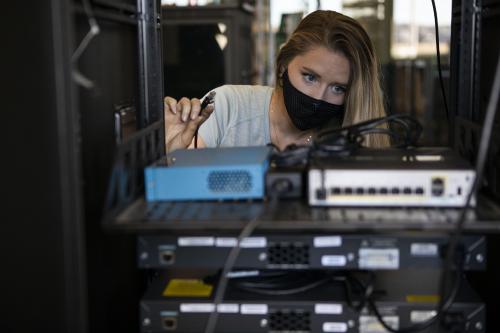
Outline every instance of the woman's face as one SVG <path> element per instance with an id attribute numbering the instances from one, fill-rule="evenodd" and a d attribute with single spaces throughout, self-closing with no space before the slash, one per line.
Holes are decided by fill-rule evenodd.
<path id="1" fill-rule="evenodd" d="M 288 74 L 290 81 L 294 87 L 303 93 L 313 98 L 335 104 L 344 104 L 345 97 L 350 77 L 350 64 L 348 60 L 342 53 L 332 51 L 324 47 L 317 47 L 295 57 L 288 65 Z"/>

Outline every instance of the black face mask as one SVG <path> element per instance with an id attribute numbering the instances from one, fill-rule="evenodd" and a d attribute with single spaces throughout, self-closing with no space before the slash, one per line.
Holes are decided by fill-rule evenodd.
<path id="1" fill-rule="evenodd" d="M 339 121 L 341 125 L 344 115 L 344 105 L 338 105 L 315 99 L 297 90 L 290 82 L 287 71 L 285 71 L 283 75 L 283 89 L 284 101 L 287 112 L 294 126 L 301 130 L 306 130 L 318 127 L 327 123 L 336 117 Z"/>

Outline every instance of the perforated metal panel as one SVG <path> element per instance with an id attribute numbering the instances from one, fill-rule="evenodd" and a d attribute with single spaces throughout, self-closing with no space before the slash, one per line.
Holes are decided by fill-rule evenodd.
<path id="1" fill-rule="evenodd" d="M 301 243 L 293 243 L 281 242 L 279 243 L 271 244 L 268 248 L 268 263 L 275 265 L 309 265 L 309 246 L 305 244 Z"/>
<path id="2" fill-rule="evenodd" d="M 251 174 L 247 171 L 214 171 L 209 173 L 208 180 L 208 187 L 210 191 L 217 192 L 249 192 L 251 188 L 252 184 L 252 179 Z"/>
<path id="3" fill-rule="evenodd" d="M 269 327 L 271 332 L 310 332 L 310 313 L 306 311 L 278 311 L 270 313 L 269 318 Z"/>

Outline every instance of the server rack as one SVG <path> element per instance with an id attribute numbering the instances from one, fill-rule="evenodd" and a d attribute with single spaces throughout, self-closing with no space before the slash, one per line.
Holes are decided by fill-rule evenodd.
<path id="1" fill-rule="evenodd" d="M 159 15 L 160 1 L 140 0 L 53 0 L 29 2 L 12 2 L 5 7 L 8 25 L 3 62 L 7 67 L 4 76 L 9 82 L 6 107 L 9 141 L 4 161 L 8 166 L 6 194 L 9 198 L 2 210 L 7 211 L 4 247 L 5 265 L 2 269 L 7 279 L 2 297 L 7 308 L 0 320 L 1 332 L 38 331 L 67 332 L 136 332 L 139 328 L 136 306 L 143 289 L 142 275 L 136 271 L 134 261 L 135 241 L 133 236 L 111 235 L 104 232 L 100 224 L 107 184 L 116 146 L 126 138 L 115 124 L 122 122 L 122 111 L 132 114 L 132 128 L 140 129 L 162 117 L 163 93 L 159 41 Z M 94 23 L 93 38 L 87 39 Z"/>
<path id="2" fill-rule="evenodd" d="M 493 74 L 500 49 L 496 40 L 496 34 L 500 26 L 500 0 L 478 0 L 470 1 L 454 0 L 452 7 L 451 56 L 450 63 L 450 102 L 452 118 L 450 128 L 452 146 L 466 159 L 474 162 L 479 144 L 481 130 L 493 82 Z M 498 135 L 500 127 L 500 120 L 496 117 L 485 174 L 486 190 L 498 200 L 500 199 L 500 174 L 499 163 L 500 139 Z"/>
<path id="3" fill-rule="evenodd" d="M 262 220 L 259 232 L 271 235 L 298 234 L 393 234 L 410 233 L 425 237 L 428 233 L 446 235 L 453 229 L 454 210 L 398 209 L 377 210 L 363 209 L 334 210 L 321 208 L 310 209 L 302 202 L 295 200 L 281 202 L 275 211 L 270 211 L 267 202 L 150 204 L 144 201 L 141 180 L 143 166 L 165 153 L 162 148 L 163 124 L 161 120 L 161 81 L 153 68 L 138 69 L 120 83 L 125 85 L 110 100 L 105 100 L 103 92 L 82 90 L 73 80 L 71 57 L 88 26 L 82 1 L 53 1 L 49 3 L 36 2 L 27 12 L 24 3 L 12 2 L 11 12 L 29 18 L 32 23 L 25 26 L 34 38 L 28 40 L 22 51 L 9 59 L 14 66 L 6 72 L 11 82 L 24 82 L 7 101 L 7 108 L 18 111 L 7 129 L 9 136 L 18 138 L 21 131 L 27 130 L 30 134 L 22 137 L 6 152 L 14 158 L 9 163 L 8 175 L 14 184 L 8 184 L 9 201 L 5 208 L 8 219 L 4 254 L 8 256 L 3 268 L 8 280 L 3 297 L 12 302 L 0 321 L 0 328 L 5 332 L 37 330 L 63 332 L 138 331 L 143 323 L 139 323 L 139 303 L 149 277 L 136 269 L 135 235 L 235 235 L 250 219 L 260 216 Z M 486 235 L 488 260 L 485 273 L 470 274 L 472 284 L 486 302 L 488 330 L 497 331 L 498 325 L 494 320 L 498 302 L 500 273 L 494 262 L 498 253 L 499 211 L 497 203 L 483 199 L 465 229 L 466 233 L 475 236 Z M 115 39 L 118 45 L 125 45 L 138 54 L 128 61 L 136 68 L 155 65 L 159 50 L 147 51 L 141 56 L 137 33 L 145 28 L 158 38 L 154 29 L 156 16 L 146 15 L 135 1 L 116 1 L 96 0 L 92 2 L 97 21 L 107 21 L 109 31 L 125 26 L 126 32 Z M 137 134 L 118 140 L 115 131 L 115 110 L 113 104 L 124 102 L 122 97 L 134 99 L 128 105 L 137 109 Z M 82 58 L 78 68 L 90 77 L 100 74 L 89 59 Z M 92 121 L 101 117 L 103 128 L 92 127 Z M 101 59 L 98 44 L 96 48 L 92 57 Z M 18 110 L 31 110 L 30 117 Z M 119 66 L 118 72 L 130 70 Z M 139 4 L 153 4 L 146 0 Z"/>

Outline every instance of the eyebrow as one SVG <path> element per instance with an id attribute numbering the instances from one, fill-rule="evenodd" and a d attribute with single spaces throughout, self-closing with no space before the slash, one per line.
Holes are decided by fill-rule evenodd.
<path id="1" fill-rule="evenodd" d="M 320 79 L 321 77 L 321 75 L 316 72 L 312 69 L 308 67 L 304 66 L 302 66 L 302 69 L 305 71 L 309 72 L 314 75 Z M 348 83 L 334 82 L 332 83 L 336 85 L 342 85 L 340 86 L 347 87 L 348 85 Z"/>

